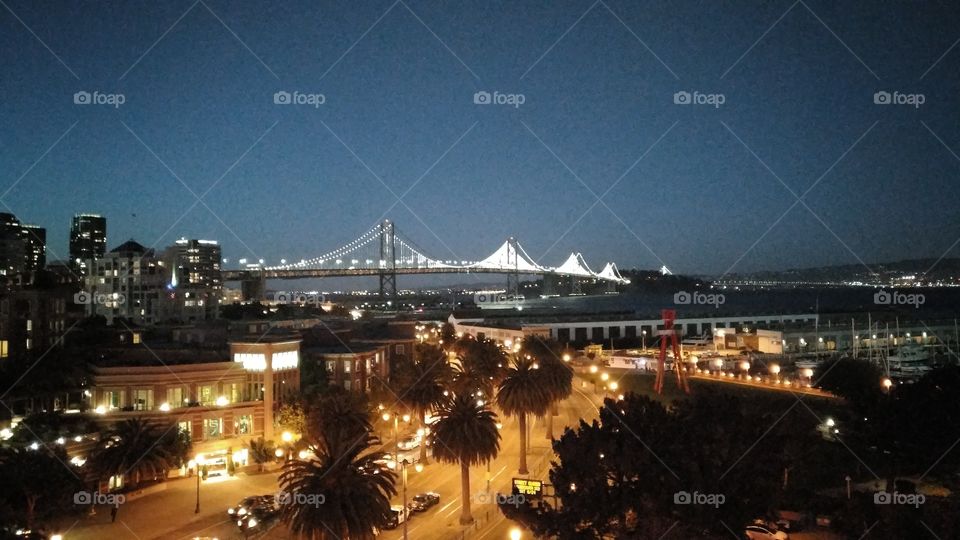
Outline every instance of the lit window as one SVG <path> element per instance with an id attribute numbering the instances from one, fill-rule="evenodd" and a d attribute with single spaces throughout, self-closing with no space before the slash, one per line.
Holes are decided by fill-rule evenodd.
<path id="1" fill-rule="evenodd" d="M 207 439 L 214 439 L 222 437 L 222 418 L 209 418 L 203 420 L 204 430 L 204 437 Z"/>

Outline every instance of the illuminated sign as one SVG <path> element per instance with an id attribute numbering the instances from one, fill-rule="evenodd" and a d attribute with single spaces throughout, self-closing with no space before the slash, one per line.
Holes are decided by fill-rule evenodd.
<path id="1" fill-rule="evenodd" d="M 513 493 L 520 494 L 527 496 L 536 497 L 542 495 L 542 489 L 543 483 L 539 480 L 517 478 L 513 478 L 512 482 L 513 484 Z"/>

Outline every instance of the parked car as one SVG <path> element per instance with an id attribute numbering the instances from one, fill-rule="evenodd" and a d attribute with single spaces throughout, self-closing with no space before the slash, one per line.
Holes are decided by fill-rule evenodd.
<path id="1" fill-rule="evenodd" d="M 416 495 L 412 498 L 413 502 L 423 507 L 423 511 L 435 505 L 439 504 L 440 500 L 440 494 L 433 492 L 428 492 L 422 493 Z"/>
<path id="2" fill-rule="evenodd" d="M 391 513 L 392 515 L 388 522 L 384 527 L 386 529 L 395 529 L 405 521 L 409 516 L 409 510 L 404 509 L 402 506 L 395 505 L 391 507 Z"/>
<path id="3" fill-rule="evenodd" d="M 751 525 L 746 527 L 745 534 L 751 540 L 788 540 L 789 536 L 786 532 L 775 529 L 775 528 L 758 525 Z"/>

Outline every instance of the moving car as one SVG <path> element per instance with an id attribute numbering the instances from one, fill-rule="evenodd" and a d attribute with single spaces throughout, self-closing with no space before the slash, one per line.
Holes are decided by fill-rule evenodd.
<path id="1" fill-rule="evenodd" d="M 746 527 L 745 534 L 751 540 L 788 540 L 789 536 L 786 532 L 775 529 L 775 528 L 758 525 L 751 525 Z"/>
<path id="2" fill-rule="evenodd" d="M 254 506 L 261 505 L 273 501 L 273 495 L 258 495 L 256 496 L 250 496 L 243 499 L 236 505 L 228 509 L 227 512 L 230 517 L 238 517 L 246 515 Z"/>
<path id="3" fill-rule="evenodd" d="M 248 531 L 261 527 L 278 513 L 278 509 L 272 495 L 269 502 L 264 501 L 250 508 L 243 516 L 239 516 L 236 523 L 241 530 Z"/>
<path id="4" fill-rule="evenodd" d="M 418 435 L 410 435 L 398 441 L 397 445 L 399 450 L 410 450 L 419 447 L 422 438 Z"/>

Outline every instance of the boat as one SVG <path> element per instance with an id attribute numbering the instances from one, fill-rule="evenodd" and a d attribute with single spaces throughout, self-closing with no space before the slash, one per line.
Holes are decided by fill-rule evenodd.
<path id="1" fill-rule="evenodd" d="M 922 374 L 932 370 L 930 353 L 923 347 L 914 343 L 909 343 L 898 348 L 888 356 L 887 360 L 890 370 L 899 372 L 903 374 Z"/>

